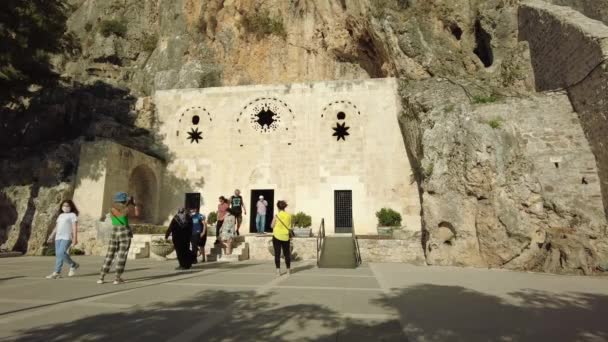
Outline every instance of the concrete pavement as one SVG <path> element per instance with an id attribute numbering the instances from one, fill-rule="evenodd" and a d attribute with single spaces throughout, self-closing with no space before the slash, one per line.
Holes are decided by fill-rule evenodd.
<path id="1" fill-rule="evenodd" d="M 75 257 L 82 264 L 77 277 L 48 280 L 43 277 L 52 271 L 54 257 L 21 257 L 0 259 L 0 340 L 13 341 L 92 341 L 105 340 L 154 341 L 398 341 L 608 341 L 608 278 L 564 276 L 466 268 L 438 267 L 419 267 L 402 264 L 370 264 L 354 269 L 318 269 L 311 263 L 296 263 L 292 276 L 275 277 L 273 263 L 249 261 L 231 264 L 210 263 L 197 265 L 188 272 L 174 271 L 175 263 L 144 260 L 128 261 L 124 285 L 95 284 L 102 257 Z"/>

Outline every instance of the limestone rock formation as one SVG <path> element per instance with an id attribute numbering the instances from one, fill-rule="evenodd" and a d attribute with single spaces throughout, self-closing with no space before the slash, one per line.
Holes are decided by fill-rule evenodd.
<path id="1" fill-rule="evenodd" d="M 605 247 L 606 227 L 596 164 L 580 124 L 565 94 L 534 95 L 526 98 L 508 99 L 489 104 L 471 104 L 464 87 L 446 80 L 430 80 L 403 84 L 404 111 L 400 121 L 422 194 L 425 255 L 428 263 L 434 265 L 473 265 L 570 273 L 579 271 L 589 275 L 596 264 L 608 255 Z"/>

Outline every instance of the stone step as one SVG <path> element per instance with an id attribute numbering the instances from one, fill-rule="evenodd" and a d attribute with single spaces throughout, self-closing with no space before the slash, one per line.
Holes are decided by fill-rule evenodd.
<path id="1" fill-rule="evenodd" d="M 132 244 L 129 249 L 127 259 L 130 260 L 148 258 L 150 254 L 149 243 L 145 242 L 146 243 L 142 243 Z"/>
<path id="2" fill-rule="evenodd" d="M 237 247 L 233 248 L 230 255 L 224 255 L 221 247 L 217 246 L 212 247 L 206 255 L 206 261 L 226 261 L 224 262 L 236 261 L 249 260 L 249 249 L 248 244 L 243 242 L 238 244 Z"/>
<path id="3" fill-rule="evenodd" d="M 319 264 L 319 267 L 324 268 L 356 268 L 355 245 L 352 237 L 331 237 L 327 236 L 325 240 Z"/>

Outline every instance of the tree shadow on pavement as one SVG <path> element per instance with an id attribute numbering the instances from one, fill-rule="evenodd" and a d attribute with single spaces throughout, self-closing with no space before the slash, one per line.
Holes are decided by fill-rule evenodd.
<path id="1" fill-rule="evenodd" d="M 398 309 L 407 336 L 415 341 L 578 341 L 608 341 L 608 325 L 605 320 L 608 315 L 608 296 L 600 294 L 580 293 L 555 293 L 536 290 L 525 290 L 507 293 L 503 298 L 456 286 L 444 286 L 426 284 L 395 290 L 384 298 L 372 302 L 384 307 Z"/>
<path id="2" fill-rule="evenodd" d="M 491 341 L 604 341 L 608 336 L 608 328 L 605 322 L 608 311 L 608 296 L 596 294 L 578 293 L 559 294 L 533 290 L 516 291 L 499 297 L 456 286 L 420 285 L 397 290 L 370 300 L 369 307 L 381 307 L 395 313 L 395 316 L 345 315 L 325 305 L 303 303 L 304 299 L 279 296 L 272 292 L 261 294 L 251 291 L 224 291 L 219 284 L 217 289 L 199 291 L 180 287 L 177 291 L 192 291 L 192 295 L 185 300 L 160 303 L 124 310 L 87 316 L 81 314 L 78 319 L 22 330 L 8 340 L 20 341 L 43 340 L 47 341 L 72 340 L 102 341 L 108 340 L 151 341 L 161 340 L 248 341 Z M 125 293 L 126 298 L 133 295 Z"/>

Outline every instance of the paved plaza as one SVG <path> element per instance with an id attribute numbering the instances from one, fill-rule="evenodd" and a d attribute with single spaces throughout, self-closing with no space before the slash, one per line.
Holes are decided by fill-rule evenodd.
<path id="1" fill-rule="evenodd" d="M 419 267 L 402 264 L 368 264 L 355 269 L 319 269 L 312 263 L 296 263 L 292 276 L 275 277 L 272 262 L 210 263 L 197 265 L 190 271 L 174 272 L 175 262 L 160 262 L 147 259 L 128 262 L 124 285 L 95 284 L 102 259 L 98 257 L 75 257 L 82 264 L 77 277 L 48 280 L 43 277 L 51 272 L 54 258 L 50 257 L 0 258 L 0 341 L 85 341 L 102 340 L 125 341 L 437 341 L 608 341 L 608 278 L 548 275 L 483 269 L 443 267 Z"/>

